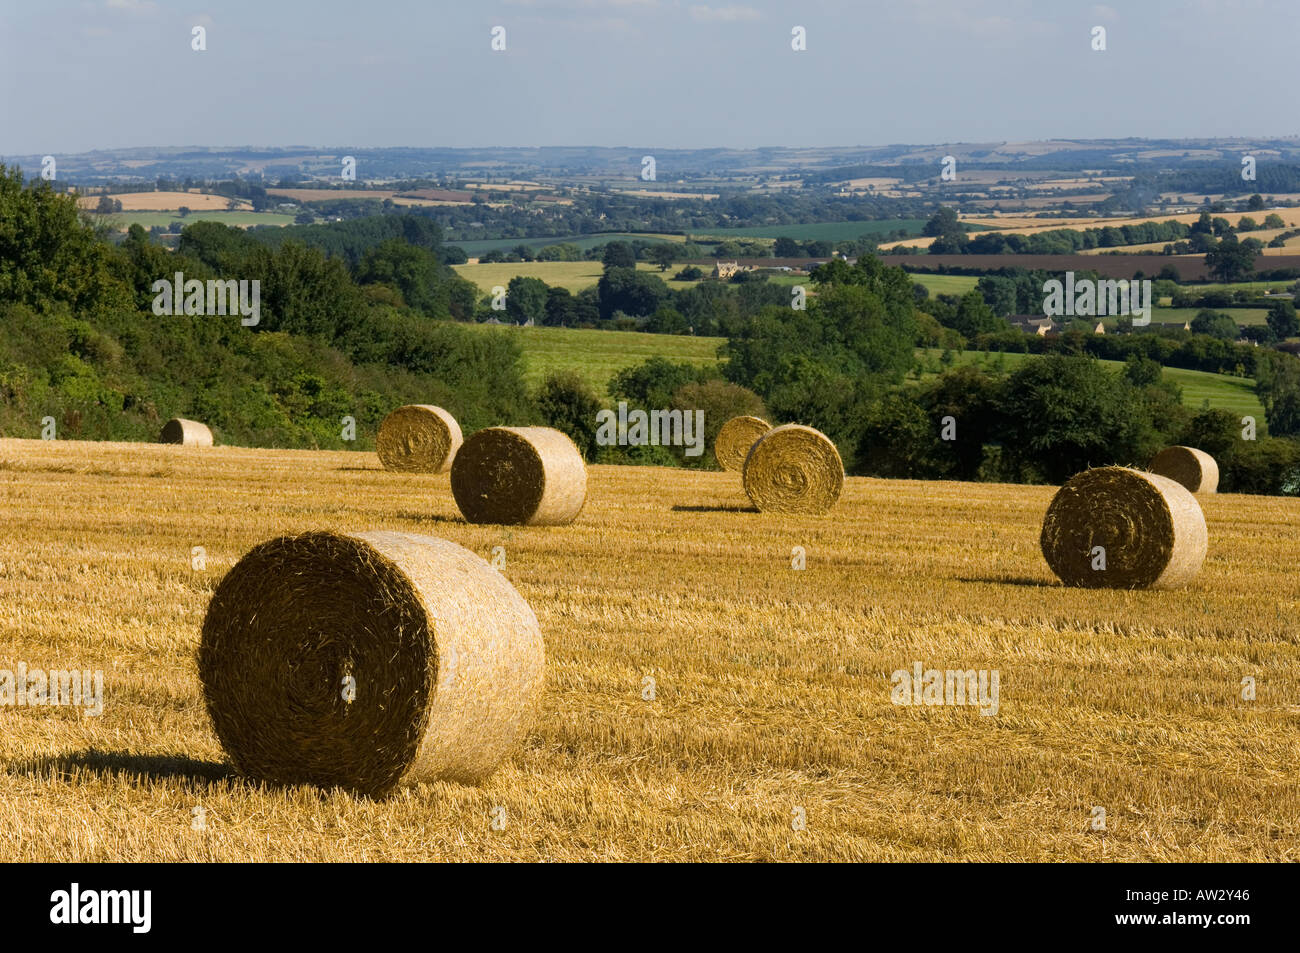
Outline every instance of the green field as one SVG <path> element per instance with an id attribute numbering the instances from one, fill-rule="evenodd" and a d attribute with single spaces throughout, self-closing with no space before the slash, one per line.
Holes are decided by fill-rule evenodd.
<path id="1" fill-rule="evenodd" d="M 722 338 L 541 327 L 522 328 L 485 325 L 469 325 L 485 333 L 505 333 L 517 335 L 523 346 L 526 383 L 535 388 L 548 372 L 560 369 L 575 369 L 597 394 L 606 395 L 609 380 L 616 372 L 656 356 L 703 366 L 717 362 L 717 348 L 726 341 Z M 1265 416 L 1254 390 L 1254 379 L 1166 367 L 1164 376 L 1182 386 L 1184 406 L 1198 410 L 1205 402 L 1244 415 L 1254 415 L 1261 424 Z M 957 354 L 958 364 L 994 364 L 999 354 L 969 351 Z M 1008 371 L 1033 355 L 1010 353 L 1001 355 Z M 1102 361 L 1113 370 L 1122 370 L 1122 362 Z M 931 349 L 920 352 L 937 359 L 942 351 Z"/>
<path id="2" fill-rule="evenodd" d="M 1164 378 L 1178 384 L 1182 389 L 1182 404 L 1194 410 L 1206 406 L 1229 410 L 1235 413 L 1254 416 L 1262 430 L 1265 413 L 1255 392 L 1255 382 L 1252 378 L 1167 367 L 1163 371 Z M 1013 353 L 1002 354 L 973 351 L 956 353 L 956 363 L 993 366 L 1001 356 L 1008 372 L 1034 355 Z M 1109 368 L 1118 372 L 1124 367 L 1123 361 L 1101 361 Z M 917 352 L 936 358 L 942 354 L 941 350 L 932 348 Z"/>
<path id="3" fill-rule="evenodd" d="M 933 274 L 910 274 L 913 282 L 924 286 L 930 291 L 931 295 L 948 294 L 960 296 L 975 288 L 979 280 L 978 276 L 945 275 Z"/>
<path id="4" fill-rule="evenodd" d="M 156 226 L 166 228 L 175 221 L 185 225 L 200 221 L 215 221 L 231 226 L 247 227 L 258 226 L 286 226 L 294 223 L 294 215 L 265 212 L 215 210 L 217 211 L 195 211 L 183 218 L 173 212 L 166 211 L 152 212 L 123 212 L 105 216 L 96 216 L 97 221 L 101 220 L 113 223 L 119 231 L 124 231 L 132 224 L 139 224 L 146 229 Z"/>
<path id="5" fill-rule="evenodd" d="M 1196 308 L 1153 308 L 1152 313 L 1152 322 L 1166 324 L 1172 323 L 1181 325 L 1192 321 L 1202 309 Z M 1239 326 L 1265 325 L 1267 312 L 1265 309 L 1249 308 L 1217 308 L 1211 310 L 1231 316 Z"/>
<path id="6" fill-rule="evenodd" d="M 539 278 L 551 286 L 564 287 L 572 293 L 597 285 L 602 273 L 602 264 L 598 261 L 575 262 L 536 262 L 469 264 L 451 266 L 458 275 L 476 284 L 483 293 L 489 294 L 494 286 L 506 287 L 511 278 L 518 276 Z M 679 290 L 695 286 L 699 281 L 673 281 L 672 276 L 684 266 L 678 263 L 662 273 L 657 265 L 646 262 L 638 262 L 637 269 L 660 277 L 673 289 Z"/>
<path id="7" fill-rule="evenodd" d="M 535 251 L 545 246 L 571 243 L 584 250 L 613 241 L 629 242 L 639 240 L 653 243 L 668 242 L 685 242 L 684 236 L 665 233 L 595 233 L 591 234 L 538 238 L 505 238 L 462 241 L 447 238 L 444 244 L 461 248 L 471 259 L 492 250 L 499 249 L 508 251 L 523 245 Z"/>
<path id="8" fill-rule="evenodd" d="M 597 394 L 606 396 L 609 379 L 621 369 L 639 364 L 652 357 L 659 356 L 670 360 L 703 366 L 717 362 L 717 348 L 726 340 L 721 338 L 580 329 L 537 327 L 506 327 L 481 324 L 469 325 L 486 333 L 502 333 L 517 335 L 523 346 L 526 382 L 533 387 L 539 385 L 547 374 L 555 370 L 572 369 L 578 372 Z"/>
<path id="9" fill-rule="evenodd" d="M 707 229 L 691 233 L 692 239 L 771 238 L 786 237 L 802 241 L 826 240 L 831 242 L 853 240 L 865 235 L 880 236 L 900 228 L 907 230 L 909 235 L 918 235 L 925 224 L 925 219 L 888 219 L 872 221 L 854 221 L 784 225 L 771 225 Z"/>

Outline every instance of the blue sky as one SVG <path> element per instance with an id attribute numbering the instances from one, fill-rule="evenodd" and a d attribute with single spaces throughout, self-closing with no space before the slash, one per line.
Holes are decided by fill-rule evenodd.
<path id="1" fill-rule="evenodd" d="M 1108 4 L 1053 0 L 710 0 L 211 0 L 0 0 L 0 154 L 36 154 L 164 145 L 477 146 L 593 145 L 656 148 L 857 145 L 1115 137 L 1196 137 L 1299 134 L 1292 88 L 1300 53 L 1300 4 L 1295 0 L 1113 0 Z M 1107 28 L 1107 52 L 1092 52 L 1089 32 L 1098 24 Z M 207 51 L 190 50 L 193 26 L 207 28 Z M 491 29 L 505 26 L 507 51 L 491 51 Z M 791 50 L 791 28 L 807 30 L 807 51 Z"/>

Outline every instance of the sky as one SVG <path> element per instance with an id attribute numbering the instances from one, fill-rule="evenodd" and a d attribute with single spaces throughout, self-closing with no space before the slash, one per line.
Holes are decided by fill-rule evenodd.
<path id="1" fill-rule="evenodd" d="M 1295 0 L 1113 0 L 1108 5 L 1063 0 L 453 0 L 0 0 L 0 155 L 56 154 L 139 146 L 473 147 L 575 145 L 672 149 L 998 142 L 1065 138 L 1285 136 L 1300 134 L 1292 92 L 1300 49 L 1300 3 Z M 206 30 L 206 51 L 192 50 L 194 27 Z M 792 50 L 792 29 L 806 30 L 806 50 Z M 494 27 L 504 27 L 505 51 L 492 50 Z M 1098 25 L 1106 30 L 1106 50 L 1091 49 Z"/>

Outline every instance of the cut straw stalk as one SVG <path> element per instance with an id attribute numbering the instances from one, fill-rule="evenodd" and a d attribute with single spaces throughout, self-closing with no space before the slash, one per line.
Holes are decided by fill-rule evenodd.
<path id="1" fill-rule="evenodd" d="M 1165 589 L 1183 586 L 1199 573 L 1207 553 L 1208 535 L 1202 509 L 1194 496 L 1180 484 L 1160 475 L 1119 467 L 1101 467 L 1078 473 L 1057 492 L 1046 513 L 1040 539 L 1042 551 L 1053 572 L 1067 585 L 1089 588 Z"/>
<path id="2" fill-rule="evenodd" d="M 770 430 L 752 445 L 743 467 L 744 488 L 751 501 L 762 511 L 796 514 L 821 515 L 829 511 L 838 500 L 844 484 L 844 473 L 841 458 L 833 441 L 814 428 L 788 423 Z"/>
<path id="3" fill-rule="evenodd" d="M 449 471 L 456 453 L 463 441 L 461 429 L 453 416 L 441 407 L 430 405 L 406 405 L 388 414 L 381 423 L 376 439 L 376 449 L 384 468 L 395 471 L 437 473 Z"/>
<path id="4" fill-rule="evenodd" d="M 442 778 L 476 783 L 489 775 L 521 740 L 532 719 L 543 688 L 544 648 L 535 614 L 504 576 L 476 555 L 449 541 L 404 533 L 372 532 L 350 535 L 319 532 L 273 539 L 252 549 L 219 584 L 208 607 L 199 650 L 199 673 L 206 705 L 220 742 L 240 774 L 276 783 L 337 786 L 378 797 L 400 785 Z"/>
<path id="5" fill-rule="evenodd" d="M 205 425 L 195 421 L 182 418 L 173 418 L 165 424 L 160 434 L 159 442 L 169 444 L 178 444 L 188 446 L 210 447 L 215 444 L 211 430 Z"/>
<path id="6" fill-rule="evenodd" d="M 474 523 L 543 525 L 560 525 L 572 522 L 585 504 L 587 477 L 585 462 L 570 437 L 557 430 L 540 427 L 495 427 L 478 431 L 466 441 L 456 456 L 451 472 L 451 486 L 456 503 L 467 521 Z"/>
<path id="7" fill-rule="evenodd" d="M 745 460 L 754 443 L 772 429 L 770 424 L 760 418 L 749 416 L 738 416 L 727 421 L 719 431 L 715 441 L 715 456 L 718 462 L 725 470 L 739 472 L 743 470 Z"/>
<path id="8" fill-rule="evenodd" d="M 1184 446 L 1174 446 L 1165 449 L 1156 454 L 1147 466 L 1150 471 L 1178 482 L 1193 493 L 1208 494 L 1216 493 L 1219 480 L 1219 468 L 1213 456 L 1198 449 Z"/>

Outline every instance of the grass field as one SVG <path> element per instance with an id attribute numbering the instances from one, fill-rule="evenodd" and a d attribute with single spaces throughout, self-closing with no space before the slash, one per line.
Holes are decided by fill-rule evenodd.
<path id="1" fill-rule="evenodd" d="M 933 274 L 910 274 L 913 283 L 925 286 L 934 297 L 940 294 L 963 295 L 972 290 L 978 285 L 979 278 L 975 276 L 945 275 Z"/>
<path id="2" fill-rule="evenodd" d="M 295 215 L 266 212 L 238 211 L 195 211 L 183 218 L 172 212 L 124 212 L 96 217 L 111 223 L 119 230 L 124 231 L 132 224 L 139 224 L 146 229 L 156 226 L 167 228 L 175 221 L 185 225 L 200 221 L 215 221 L 231 226 L 247 227 L 258 226 L 284 226 L 293 224 Z"/>
<path id="3" fill-rule="evenodd" d="M 1209 407 L 1226 409 L 1238 414 L 1255 416 L 1261 429 L 1265 418 L 1264 410 L 1255 392 L 1255 381 L 1250 378 L 1168 367 L 1162 370 L 1164 379 L 1177 383 L 1182 389 L 1182 404 L 1196 411 L 1208 403 Z M 957 364 L 985 364 L 991 367 L 1000 359 L 1008 372 L 1035 355 L 1008 353 L 1003 354 L 968 351 L 955 354 Z M 1116 361 L 1100 361 L 1103 365 L 1116 372 L 1123 370 L 1123 363 Z M 930 360 L 939 357 L 943 351 L 939 349 L 924 349 Z"/>
<path id="4" fill-rule="evenodd" d="M 717 348 L 726 341 L 722 338 L 544 327 L 521 328 L 484 325 L 467 325 L 482 332 L 518 335 L 524 353 L 525 381 L 534 389 L 551 370 L 575 369 L 598 395 L 606 395 L 609 379 L 621 369 L 634 366 L 654 356 L 703 366 L 717 362 Z M 1209 405 L 1256 416 L 1262 425 L 1264 414 L 1255 392 L 1253 379 L 1166 367 L 1163 373 L 1183 387 L 1183 404 L 1197 410 L 1208 399 Z M 956 354 L 958 363 L 996 362 L 998 355 L 969 351 Z M 1032 355 L 1006 353 L 1004 364 L 1009 370 Z M 1103 361 L 1112 370 L 1122 369 L 1121 362 Z M 929 358 L 939 358 L 940 349 L 928 349 Z"/>
<path id="5" fill-rule="evenodd" d="M 462 248 L 470 258 L 475 258 L 488 251 L 497 249 L 510 250 L 523 245 L 535 251 L 545 246 L 571 243 L 583 250 L 613 241 L 629 242 L 639 240 L 655 243 L 668 242 L 684 242 L 684 236 L 661 233 L 599 233 L 545 238 L 519 238 L 472 240 L 463 241 L 447 239 L 445 244 Z"/>
<path id="6" fill-rule="evenodd" d="M 642 363 L 649 358 L 658 356 L 675 361 L 703 365 L 717 363 L 717 349 L 726 340 L 721 338 L 580 329 L 540 327 L 504 327 L 480 324 L 470 326 L 484 333 L 499 333 L 517 335 L 524 352 L 525 381 L 535 388 L 549 372 L 561 369 L 576 370 L 598 395 L 605 395 L 609 379 L 621 369 Z"/>
<path id="7" fill-rule="evenodd" d="M 1300 500 L 1226 495 L 1204 499 L 1211 544 L 1205 569 L 1185 591 L 1067 590 L 1054 581 L 1037 547 L 1051 488 L 849 479 L 837 510 L 820 520 L 749 512 L 736 474 L 591 467 L 587 507 L 572 526 L 553 528 L 470 526 L 459 519 L 445 477 L 386 473 L 371 454 L 0 440 L 6 531 L 0 541 L 0 614 L 6 639 L 0 667 L 103 669 L 104 714 L 90 718 L 68 708 L 0 707 L 0 861 L 794 860 L 1289 861 L 1299 860 L 1300 636 L 1292 564 L 1300 539 Z M 278 534 L 386 529 L 441 535 L 485 556 L 498 544 L 508 552 L 504 572 L 536 612 L 547 643 L 547 684 L 543 710 L 521 749 L 480 787 L 426 783 L 379 802 L 312 788 L 263 786 L 233 775 L 210 727 L 197 683 L 195 654 L 206 605 L 217 582 L 252 545 Z M 923 667 L 998 671 L 999 710 L 891 705 L 892 671 Z M 789 568 L 794 545 L 807 549 L 807 569 Z M 191 570 L 190 550 L 206 547 L 206 570 Z M 1245 676 L 1258 680 L 1255 700 L 1241 699 Z M 1090 830 L 1095 807 L 1105 808 L 1105 832 Z M 506 809 L 506 829 L 491 829 L 495 808 Z M 646 677 L 655 679 L 655 699 L 642 700 Z"/>
<path id="8" fill-rule="evenodd" d="M 1198 308 L 1153 308 L 1151 315 L 1152 323 L 1164 323 L 1185 324 L 1194 319 L 1202 309 Z M 1267 310 L 1260 308 L 1229 308 L 1210 309 L 1231 316 L 1238 326 L 1265 325 Z"/>
<path id="9" fill-rule="evenodd" d="M 518 276 L 539 278 L 551 286 L 564 287 L 573 294 L 597 284 L 602 274 L 602 264 L 598 261 L 574 262 L 536 262 L 465 264 L 451 266 L 458 275 L 476 284 L 483 293 L 489 294 L 494 286 L 507 287 L 511 278 Z M 676 281 L 671 278 L 685 265 L 677 264 L 664 271 L 650 262 L 637 262 L 637 270 L 658 276 L 666 282 L 670 288 L 677 290 L 693 287 L 700 281 Z"/>
<path id="10" fill-rule="evenodd" d="M 549 285 L 564 287 L 574 293 L 596 284 L 601 277 L 602 267 L 600 261 L 578 262 L 536 262 L 469 264 L 450 266 L 462 277 L 474 282 L 485 293 L 490 293 L 492 286 L 506 286 L 511 278 L 517 275 L 540 278 Z M 910 276 L 914 282 L 926 286 L 934 296 L 941 293 L 961 295 L 974 288 L 980 279 L 973 276 L 915 274 Z M 648 262 L 637 262 L 638 270 L 659 276 L 673 289 L 679 290 L 697 285 L 700 281 L 675 281 L 670 278 L 685 265 L 675 264 L 665 272 L 661 272 L 658 266 Z M 785 285 L 810 284 L 807 275 L 772 274 L 768 278 L 769 283 Z"/>
<path id="11" fill-rule="evenodd" d="M 705 229 L 690 232 L 692 239 L 769 238 L 787 237 L 801 241 L 823 240 L 832 242 L 854 240 L 864 235 L 878 236 L 903 228 L 910 234 L 919 234 L 925 224 L 925 219 L 890 219 L 884 220 L 757 226 Z"/>

